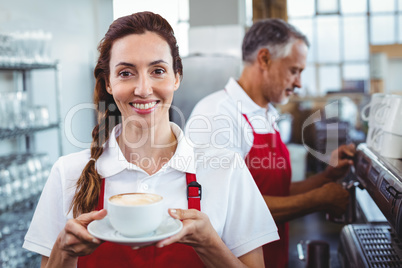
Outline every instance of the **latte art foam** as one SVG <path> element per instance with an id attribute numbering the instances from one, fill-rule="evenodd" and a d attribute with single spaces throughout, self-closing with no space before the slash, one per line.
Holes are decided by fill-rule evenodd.
<path id="1" fill-rule="evenodd" d="M 131 206 L 140 205 L 147 205 L 158 202 L 158 201 L 162 200 L 162 197 L 158 195 L 150 194 L 145 194 L 137 193 L 135 194 L 123 194 L 114 196 L 110 198 L 110 201 L 114 203 L 114 204 Z"/>

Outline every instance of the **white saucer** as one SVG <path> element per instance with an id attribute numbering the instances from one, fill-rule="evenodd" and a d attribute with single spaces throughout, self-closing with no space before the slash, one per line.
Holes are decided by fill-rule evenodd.
<path id="1" fill-rule="evenodd" d="M 122 235 L 114 229 L 111 225 L 107 216 L 101 220 L 96 220 L 90 223 L 87 228 L 90 234 L 99 239 L 102 240 L 116 243 L 133 247 L 134 245 L 139 247 L 152 244 L 169 237 L 179 232 L 183 228 L 183 224 L 180 220 L 174 219 L 169 216 L 164 220 L 155 232 L 146 236 L 138 237 L 127 237 Z"/>

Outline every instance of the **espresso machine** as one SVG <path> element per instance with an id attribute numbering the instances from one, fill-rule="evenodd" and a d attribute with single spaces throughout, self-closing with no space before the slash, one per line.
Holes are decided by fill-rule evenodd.
<path id="1" fill-rule="evenodd" d="M 338 252 L 340 262 L 343 268 L 380 267 L 402 267 L 402 159 L 390 158 L 385 157 L 364 143 L 360 143 L 357 149 L 352 170 L 353 179 L 358 182 L 360 188 L 362 188 L 369 199 L 364 200 L 357 198 L 357 213 L 359 216 L 355 222 L 345 225 L 341 231 Z M 364 211 L 364 206 L 366 211 L 372 211 L 377 209 L 382 215 L 378 218 L 369 217 Z"/>

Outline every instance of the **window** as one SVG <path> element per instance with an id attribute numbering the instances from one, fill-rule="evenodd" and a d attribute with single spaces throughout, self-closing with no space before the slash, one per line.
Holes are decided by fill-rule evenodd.
<path id="1" fill-rule="evenodd" d="M 113 15 L 114 19 L 137 12 L 144 11 L 151 11 L 161 15 L 169 22 L 173 29 L 180 49 L 180 54 L 182 57 L 188 55 L 188 40 L 189 18 L 189 0 L 171 0 L 167 1 L 163 0 L 149 0 L 145 1 L 141 0 L 113 0 Z"/>
<path id="2" fill-rule="evenodd" d="M 365 85 L 363 90 L 368 91 L 370 76 L 370 49 L 370 45 L 384 45 L 402 43 L 402 0 L 308 0 L 304 1 L 296 0 L 287 0 L 289 22 L 305 34 L 308 38 L 311 44 L 307 62 L 307 66 L 302 76 L 302 93 L 315 96 L 323 95 L 329 91 L 338 91 L 346 88 L 350 85 Z"/>

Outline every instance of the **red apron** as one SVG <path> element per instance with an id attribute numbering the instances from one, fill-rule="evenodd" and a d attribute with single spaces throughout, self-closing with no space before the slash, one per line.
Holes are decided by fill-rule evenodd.
<path id="1" fill-rule="evenodd" d="M 117 244 L 110 242 L 103 242 L 92 254 L 78 258 L 78 267 L 97 268 L 105 267 L 109 268 L 116 267 L 122 268 L 127 267 L 184 267 L 204 267 L 203 263 L 191 246 L 177 243 L 161 248 L 157 248 L 154 246 L 150 246 L 136 250 L 134 250 L 130 247 Z M 197 183 L 195 174 L 186 173 L 187 184 L 188 208 L 192 208 L 200 210 L 201 186 Z M 99 201 L 96 210 L 102 209 L 104 201 L 104 193 L 105 183 L 103 178 Z"/>
<path id="2" fill-rule="evenodd" d="M 253 132 L 254 140 L 252 147 L 245 159 L 247 165 L 262 195 L 275 196 L 288 196 L 290 191 L 291 171 L 289 152 L 285 145 L 282 141 L 279 132 L 275 130 L 275 133 L 257 134 L 244 113 L 243 115 L 251 127 Z M 288 223 L 277 224 L 280 240 L 263 245 L 264 259 L 266 267 L 281 268 L 288 266 Z"/>

